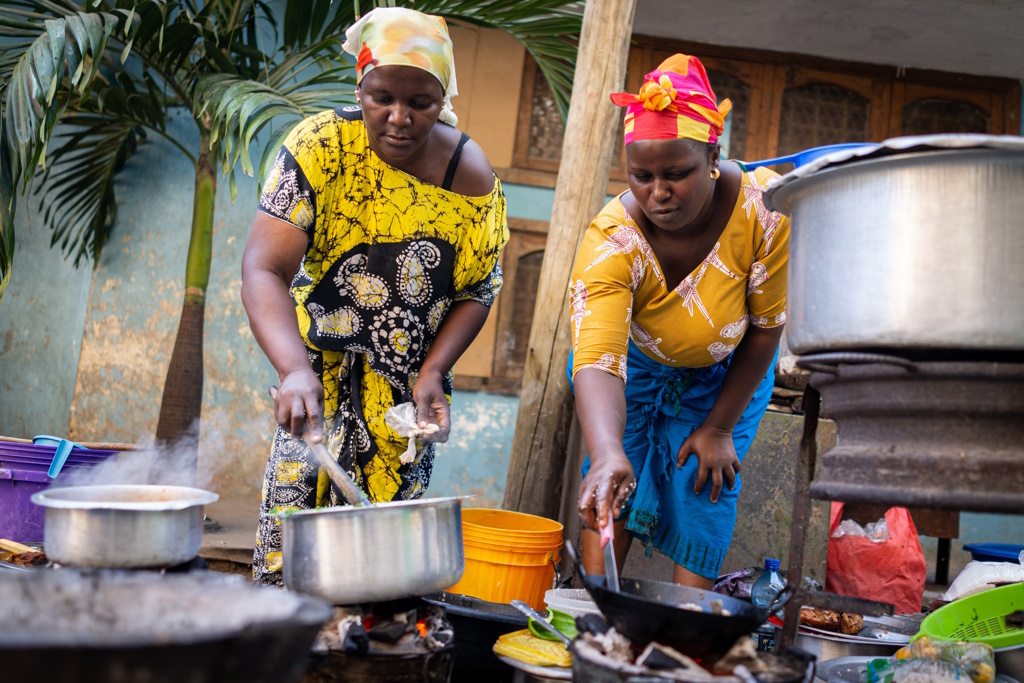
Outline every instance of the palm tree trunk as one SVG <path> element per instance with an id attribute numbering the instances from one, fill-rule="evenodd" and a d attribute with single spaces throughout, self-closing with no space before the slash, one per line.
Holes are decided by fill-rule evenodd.
<path id="1" fill-rule="evenodd" d="M 201 138 L 201 149 L 196 171 L 192 227 L 187 259 L 184 300 L 175 342 L 166 378 L 156 435 L 157 443 L 175 444 L 185 452 L 191 451 L 196 463 L 198 454 L 199 420 L 201 413 L 203 381 L 203 332 L 206 290 L 208 286 L 211 262 L 216 176 L 215 161 L 210 152 L 209 133 L 204 131 Z"/>

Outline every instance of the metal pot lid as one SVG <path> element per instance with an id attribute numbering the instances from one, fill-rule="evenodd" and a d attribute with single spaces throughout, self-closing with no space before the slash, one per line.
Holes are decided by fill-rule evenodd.
<path id="1" fill-rule="evenodd" d="M 870 160 L 904 154 L 934 151 L 946 151 L 968 149 L 993 149 L 1024 153 L 1024 138 L 1019 136 L 972 134 L 945 134 L 897 137 L 888 139 L 880 143 L 867 143 L 861 147 L 837 151 L 818 158 L 783 175 L 766 190 L 764 196 L 768 210 L 786 212 L 790 207 L 773 205 L 772 198 L 779 189 L 825 170 Z"/>
<path id="2" fill-rule="evenodd" d="M 97 485 L 56 488 L 47 489 L 32 495 L 31 501 L 37 505 L 49 508 L 84 510 L 167 511 L 181 510 L 213 503 L 220 498 L 217 494 L 197 488 L 178 486 L 144 485 Z"/>

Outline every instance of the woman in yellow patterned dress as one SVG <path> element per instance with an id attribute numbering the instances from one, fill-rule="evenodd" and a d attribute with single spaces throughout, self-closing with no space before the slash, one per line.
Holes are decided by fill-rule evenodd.
<path id="1" fill-rule="evenodd" d="M 610 202 L 591 224 L 583 240 L 572 277 L 573 354 L 571 368 L 578 413 L 589 454 L 579 498 L 580 513 L 587 528 L 582 539 L 584 562 L 591 574 L 604 570 L 597 531 L 615 517 L 616 556 L 621 565 L 633 537 L 674 559 L 676 583 L 710 588 L 732 539 L 740 481 L 740 463 L 752 441 L 772 391 L 774 362 L 785 318 L 788 219 L 766 209 L 761 194 L 777 175 L 763 168 L 747 174 L 733 161 L 720 161 L 718 141 L 730 103 L 717 104 L 703 67 L 696 57 L 675 54 L 647 76 L 638 96 L 619 92 L 611 99 L 627 109 L 624 124 L 629 190 Z"/>
<path id="2" fill-rule="evenodd" d="M 502 279 L 497 257 L 508 238 L 504 196 L 483 150 L 456 129 L 449 98 L 457 93 L 451 42 L 443 19 L 402 8 L 379 8 L 367 14 L 348 31 L 344 49 L 357 57 L 357 106 L 321 113 L 304 120 L 290 133 L 267 177 L 243 259 L 242 296 L 253 333 L 280 376 L 274 409 L 277 426 L 265 477 L 254 566 L 256 583 L 281 584 L 281 527 L 272 509 L 301 509 L 341 504 L 300 437 L 324 441 L 340 463 L 375 503 L 422 496 L 431 474 L 434 443 L 446 441 L 450 428 L 451 368 L 482 327 Z M 407 443 L 383 421 L 389 407 L 414 401 L 419 426 L 436 425 L 437 433 L 423 439 L 412 462 L 401 461 Z"/>

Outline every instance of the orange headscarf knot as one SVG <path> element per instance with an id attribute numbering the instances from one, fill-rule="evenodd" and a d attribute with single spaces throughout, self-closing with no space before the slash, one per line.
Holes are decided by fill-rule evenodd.
<path id="1" fill-rule="evenodd" d="M 643 84 L 638 95 L 638 99 L 643 105 L 644 109 L 651 111 L 664 111 L 673 101 L 677 95 L 677 89 L 672 86 L 671 78 L 663 73 L 657 81 L 650 80 Z"/>

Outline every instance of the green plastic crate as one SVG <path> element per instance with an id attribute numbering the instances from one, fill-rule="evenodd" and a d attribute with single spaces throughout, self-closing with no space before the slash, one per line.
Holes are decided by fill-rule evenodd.
<path id="1" fill-rule="evenodd" d="M 1024 582 L 993 589 L 955 601 L 938 609 L 923 620 L 919 635 L 926 635 L 935 639 L 986 643 L 997 649 L 1024 644 L 1024 629 L 1007 627 L 1005 617 L 1013 612 L 1024 609 Z"/>

